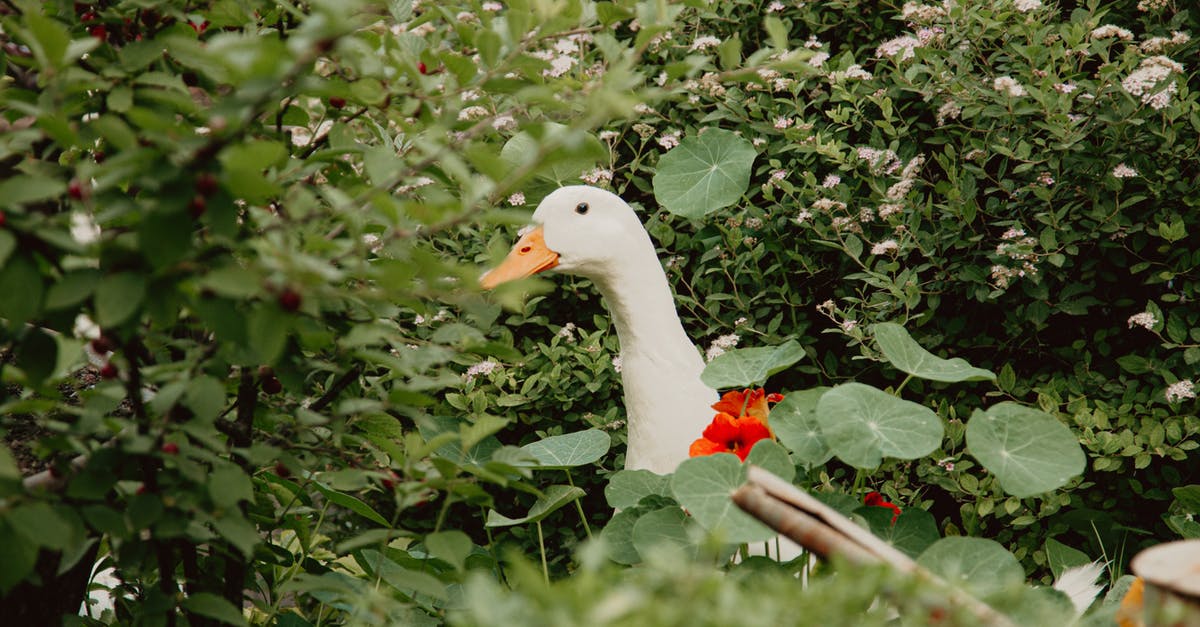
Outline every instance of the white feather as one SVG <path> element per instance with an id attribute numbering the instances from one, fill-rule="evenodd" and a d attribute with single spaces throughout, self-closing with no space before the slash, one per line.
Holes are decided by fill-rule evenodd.
<path id="1" fill-rule="evenodd" d="M 1083 565 L 1069 568 L 1063 571 L 1052 587 L 1068 596 L 1076 610 L 1076 615 L 1080 616 L 1087 610 L 1103 588 L 1098 582 L 1099 577 L 1103 574 L 1106 564 L 1098 561 Z"/>

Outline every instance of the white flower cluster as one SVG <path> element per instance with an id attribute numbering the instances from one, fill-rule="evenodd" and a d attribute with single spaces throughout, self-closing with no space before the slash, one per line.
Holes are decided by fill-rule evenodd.
<path id="1" fill-rule="evenodd" d="M 613 179 L 613 171 L 598 167 L 595 169 L 581 173 L 580 178 L 589 184 L 593 185 L 608 184 Z"/>
<path id="2" fill-rule="evenodd" d="M 899 244 L 893 239 L 888 239 L 881 242 L 874 244 L 871 250 L 871 255 L 880 255 L 892 253 L 899 250 Z"/>
<path id="3" fill-rule="evenodd" d="M 944 126 L 947 121 L 957 119 L 961 116 L 962 107 L 953 101 L 945 101 L 939 108 L 936 114 L 936 122 L 939 127 Z"/>
<path id="4" fill-rule="evenodd" d="M 575 324 L 571 322 L 567 322 L 556 334 L 556 336 L 572 342 L 576 340 L 575 332 L 577 328 Z"/>
<path id="5" fill-rule="evenodd" d="M 1191 380 L 1185 379 L 1177 382 L 1168 386 L 1165 391 L 1165 397 L 1168 402 L 1178 402 L 1182 400 L 1196 398 L 1196 394 L 1194 384 Z"/>
<path id="6" fill-rule="evenodd" d="M 721 40 L 714 36 L 702 36 L 696 38 L 691 45 L 690 50 L 695 51 L 701 51 L 716 47 L 721 44 Z"/>
<path id="7" fill-rule="evenodd" d="M 1170 5 L 1170 0 L 1140 0 L 1137 5 L 1137 9 L 1144 12 L 1150 12 L 1162 10 Z"/>
<path id="8" fill-rule="evenodd" d="M 664 149 L 669 150 L 679 145 L 682 134 L 682 131 L 678 130 L 671 130 L 662 134 L 656 141 Z"/>
<path id="9" fill-rule="evenodd" d="M 1007 230 L 1001 237 L 1002 242 L 996 247 L 996 254 L 1016 264 L 1011 266 L 1002 264 L 993 265 L 991 269 L 992 282 L 1000 289 L 1006 289 L 1014 279 L 1029 276 L 1037 276 L 1038 270 L 1035 264 L 1037 256 L 1033 250 L 1037 243 L 1036 239 L 1027 235 L 1023 229 L 1014 227 Z"/>
<path id="10" fill-rule="evenodd" d="M 717 357 L 725 353 L 727 349 L 731 349 L 738 344 L 740 338 L 736 333 L 720 336 L 713 340 L 706 352 L 706 360 L 711 361 Z"/>
<path id="11" fill-rule="evenodd" d="M 1138 176 L 1138 171 L 1122 162 L 1115 166 L 1111 172 L 1112 176 L 1119 179 L 1126 178 L 1132 178 Z"/>
<path id="12" fill-rule="evenodd" d="M 869 80 L 873 78 L 872 74 L 864 69 L 859 64 L 853 64 L 843 71 L 837 71 L 829 73 L 829 78 L 831 82 L 838 82 L 851 79 L 862 80 Z"/>
<path id="13" fill-rule="evenodd" d="M 1144 59 L 1140 64 L 1138 68 L 1122 81 L 1122 88 L 1133 97 L 1140 98 L 1142 103 L 1151 106 L 1154 110 L 1159 110 L 1169 105 L 1171 97 L 1178 89 L 1176 82 L 1172 78 L 1172 74 L 1182 74 L 1184 70 L 1182 65 L 1164 56 L 1155 56 Z"/>
<path id="14" fill-rule="evenodd" d="M 902 163 L 894 151 L 885 149 L 883 150 L 863 146 L 856 149 L 856 154 L 859 159 L 867 162 L 872 174 L 879 175 L 888 175 L 892 174 L 901 167 Z"/>
<path id="15" fill-rule="evenodd" d="M 472 380 L 479 376 L 486 376 L 490 374 L 500 367 L 499 363 L 491 359 L 489 359 L 469 367 L 464 376 L 467 380 Z"/>
<path id="16" fill-rule="evenodd" d="M 904 61 L 915 57 L 915 49 L 923 45 L 921 40 L 911 35 L 904 35 L 887 41 L 880 45 L 876 50 L 876 55 L 880 57 L 891 58 L 896 58 L 897 61 Z"/>
<path id="17" fill-rule="evenodd" d="M 1023 86 L 1017 81 L 1011 77 L 1007 76 L 1001 76 L 994 79 L 993 88 L 998 91 L 1005 93 L 1009 96 L 1014 98 L 1024 96 L 1026 92 Z"/>
<path id="18" fill-rule="evenodd" d="M 913 2 L 907 2 L 902 6 L 901 15 L 903 19 L 909 22 L 920 23 L 928 23 L 933 22 L 946 15 L 946 9 L 941 6 L 935 5 L 926 5 Z"/>
<path id="19" fill-rule="evenodd" d="M 1097 39 L 1116 38 L 1123 41 L 1131 41 L 1134 37 L 1132 32 L 1124 28 L 1113 25 L 1106 24 L 1093 29 L 1090 33 L 1090 38 L 1094 40 Z"/>
<path id="20" fill-rule="evenodd" d="M 1014 0 L 1013 5 L 1018 12 L 1027 13 L 1042 8 L 1043 6 L 1042 0 Z"/>
<path id="21" fill-rule="evenodd" d="M 1187 33 L 1179 31 L 1173 31 L 1171 37 L 1153 37 L 1146 40 L 1139 44 L 1139 49 L 1143 52 L 1149 54 L 1160 54 L 1170 47 L 1183 45 L 1190 42 L 1190 37 Z"/>
<path id="22" fill-rule="evenodd" d="M 1138 326 L 1148 330 L 1153 330 L 1153 327 L 1159 322 L 1152 312 L 1140 312 L 1129 317 L 1127 321 L 1128 327 L 1131 328 Z"/>

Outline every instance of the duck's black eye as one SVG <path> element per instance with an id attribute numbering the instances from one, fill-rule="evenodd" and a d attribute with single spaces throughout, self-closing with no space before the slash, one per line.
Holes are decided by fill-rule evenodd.
<path id="1" fill-rule="evenodd" d="M 575 209 L 577 214 L 584 215 L 588 213 L 589 207 L 588 203 L 584 202 L 578 204 Z"/>

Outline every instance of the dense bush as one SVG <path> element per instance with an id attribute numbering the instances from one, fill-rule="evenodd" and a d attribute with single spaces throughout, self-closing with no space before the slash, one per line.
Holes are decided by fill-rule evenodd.
<path id="1" fill-rule="evenodd" d="M 94 4 L 27 0 L 0 5 L 5 79 L 0 97 L 0 304 L 3 394 L 0 404 L 0 587 L 6 608 L 75 613 L 77 600 L 58 592 L 99 558 L 121 578 L 112 623 L 252 622 L 256 624 L 494 622 L 487 603 L 518 587 L 503 615 L 554 623 L 557 613 L 591 606 L 591 594 L 630 578 L 644 612 L 681 590 L 722 590 L 713 615 L 788 590 L 788 572 L 714 578 L 710 563 L 640 555 L 633 516 L 655 515 L 653 532 L 686 547 L 704 546 L 662 483 L 626 503 L 623 562 L 650 560 L 634 574 L 573 552 L 612 518 L 609 477 L 624 464 L 616 338 L 595 289 L 581 278 L 521 283 L 484 296 L 473 287 L 481 267 L 496 261 L 546 191 L 579 180 L 610 188 L 640 209 L 674 285 L 685 328 L 708 354 L 796 341 L 806 358 L 769 379 L 769 389 L 790 393 L 858 380 L 933 409 L 945 434 L 934 452 L 869 468 L 804 457 L 787 441 L 762 455 L 885 535 L 890 524 L 857 504 L 868 487 L 901 504 L 925 547 L 941 534 L 993 538 L 1013 552 L 1024 574 L 1045 582 L 1067 562 L 1108 558 L 1114 581 L 1138 547 L 1200 532 L 1194 453 L 1200 432 L 1192 383 L 1200 353 L 1195 275 L 1200 117 L 1194 67 L 1198 16 L 1178 2 L 1134 2 L 868 3 L 448 2 L 187 3 L 119 0 Z M 1066 424 L 1087 456 L 1087 471 L 1052 491 L 1016 497 L 963 444 L 971 412 L 1007 400 Z M 747 174 L 727 200 L 682 195 L 654 177 L 671 169 L 672 149 L 700 141 L 731 149 L 728 165 Z M 883 322 L 901 323 L 922 347 L 996 373 L 993 380 L 948 383 L 909 377 L 876 337 Z M 897 585 L 882 575 L 817 583 L 849 606 Z M 563 461 L 555 435 L 586 440 L 585 455 Z M 526 553 L 540 568 L 501 558 L 504 546 Z M 536 575 L 566 579 L 543 590 Z"/>

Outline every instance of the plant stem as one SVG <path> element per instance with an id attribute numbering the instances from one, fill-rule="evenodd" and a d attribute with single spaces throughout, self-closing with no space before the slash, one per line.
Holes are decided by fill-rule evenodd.
<path id="1" fill-rule="evenodd" d="M 537 529 L 542 568 L 545 583 L 549 584 L 548 566 L 541 522 L 537 521 L 535 524 Z"/>
<path id="2" fill-rule="evenodd" d="M 585 530 L 586 535 L 590 540 L 593 537 L 586 516 L 579 499 L 575 499 L 574 502 L 575 506 Z M 567 477 L 569 485 L 575 487 L 571 474 L 569 469 L 563 469 Z"/>

